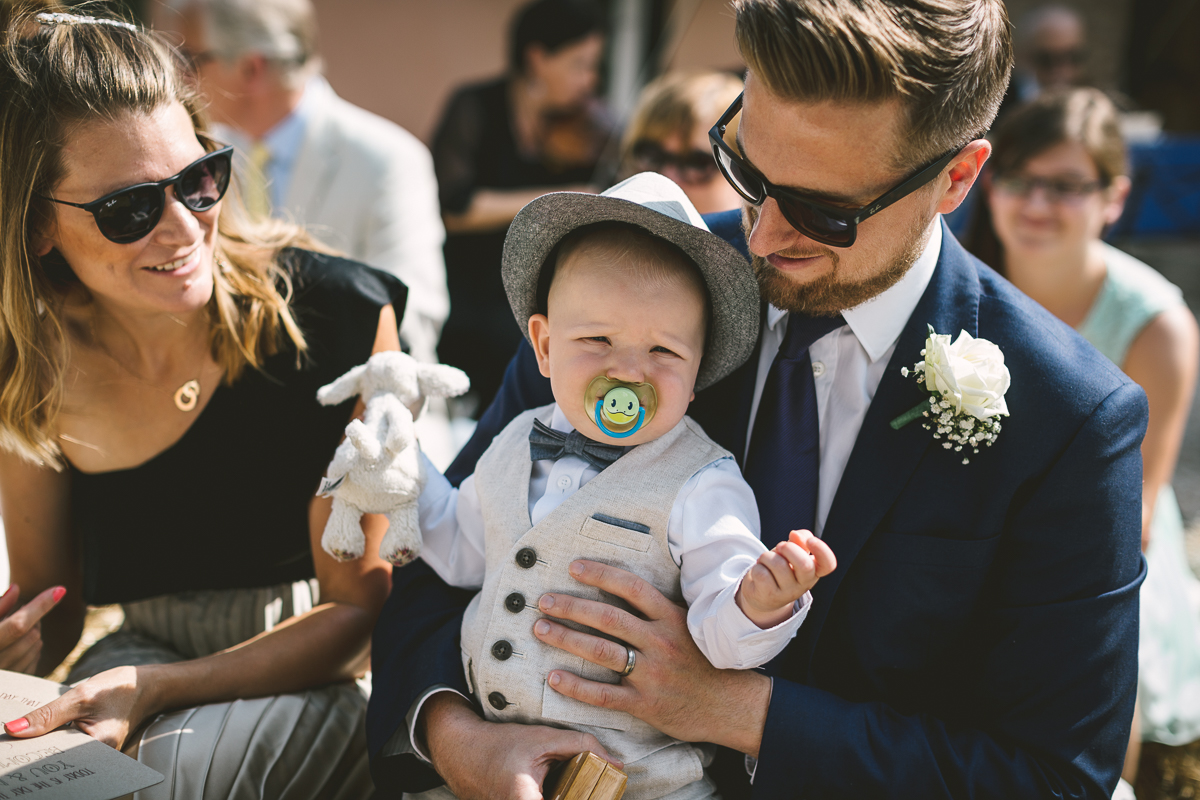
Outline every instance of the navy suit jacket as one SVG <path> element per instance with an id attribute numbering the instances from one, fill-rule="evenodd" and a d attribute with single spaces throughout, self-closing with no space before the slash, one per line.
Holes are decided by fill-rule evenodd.
<path id="1" fill-rule="evenodd" d="M 727 798 L 1109 798 L 1117 781 L 1130 729 L 1136 687 L 1141 515 L 1141 441 L 1148 417 L 1144 393 L 1075 333 L 970 255 L 945 229 L 941 254 L 931 282 L 903 331 L 859 433 L 822 533 L 838 558 L 838 570 L 815 585 L 812 612 L 778 662 L 753 788 L 747 785 L 740 758 L 724 752 L 713 769 Z M 368 713 L 368 731 L 377 785 L 413 791 L 437 783 L 436 776 L 410 756 L 380 758 L 377 754 L 421 691 L 438 682 L 465 690 L 457 641 L 461 612 L 471 594 L 447 588 L 422 564 L 400 570 L 374 637 L 375 690 Z M 943 449 L 918 422 L 894 431 L 888 423 L 926 396 L 900 370 L 920 360 L 928 326 L 956 337 L 961 329 L 999 345 L 1012 376 L 1007 417 L 996 444 L 962 464 L 962 454 Z M 756 358 L 697 397 L 689 411 L 715 440 L 739 456 L 744 448 Z M 493 435 L 520 411 L 551 400 L 527 345 L 513 360 L 498 399 L 485 415 L 474 439 L 452 469 L 464 477 Z"/>

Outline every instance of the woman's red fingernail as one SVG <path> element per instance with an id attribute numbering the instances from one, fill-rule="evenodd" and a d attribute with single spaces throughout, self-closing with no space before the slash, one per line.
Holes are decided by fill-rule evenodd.
<path id="1" fill-rule="evenodd" d="M 54 588 L 52 595 L 53 601 L 56 603 L 62 599 L 65 595 L 67 591 L 65 587 L 59 587 Z"/>
<path id="2" fill-rule="evenodd" d="M 5 724 L 6 729 L 11 733 L 21 733 L 29 727 L 29 721 L 25 718 L 20 718 Z"/>
<path id="3" fill-rule="evenodd" d="M 18 586 L 13 582 L 4 593 L 4 597 L 11 593 L 18 590 Z"/>

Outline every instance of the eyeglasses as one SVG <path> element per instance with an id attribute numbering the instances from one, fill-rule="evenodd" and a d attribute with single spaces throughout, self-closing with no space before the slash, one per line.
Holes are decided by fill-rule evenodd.
<path id="1" fill-rule="evenodd" d="M 761 206 L 769 196 L 775 199 L 784 217 L 796 230 L 817 241 L 835 247 L 849 247 L 854 244 L 859 224 L 933 180 L 961 151 L 956 148 L 927 165 L 875 200 L 857 209 L 840 208 L 814 200 L 796 191 L 774 185 L 742 158 L 725 139 L 730 122 L 741 112 L 743 99 L 740 94 L 709 132 L 716 162 L 725 178 L 742 197 L 755 206 Z"/>
<path id="2" fill-rule="evenodd" d="M 1036 189 L 1041 189 L 1047 202 L 1072 204 L 1081 202 L 1085 198 L 1102 188 L 1099 181 L 1083 181 L 1067 178 L 1052 178 L 1030 177 L 1018 175 L 995 176 L 993 183 L 996 189 L 1012 196 L 1028 199 Z"/>
<path id="3" fill-rule="evenodd" d="M 681 153 L 674 153 L 667 151 L 658 143 L 650 140 L 637 140 L 631 148 L 631 157 L 639 170 L 660 172 L 668 166 L 675 167 L 681 183 L 695 185 L 709 182 L 717 175 L 718 167 L 710 153 L 702 150 L 693 150 Z"/>
<path id="4" fill-rule="evenodd" d="M 115 191 L 89 203 L 74 203 L 40 195 L 36 195 L 45 200 L 82 209 L 92 214 L 101 233 L 109 240 L 120 244 L 131 243 L 147 236 L 158 224 L 166 205 L 166 187 L 173 187 L 177 198 L 191 211 L 200 212 L 208 210 L 221 200 L 230 183 L 233 146 L 227 146 L 208 154 L 193 162 L 175 176 L 156 182 L 138 184 Z"/>

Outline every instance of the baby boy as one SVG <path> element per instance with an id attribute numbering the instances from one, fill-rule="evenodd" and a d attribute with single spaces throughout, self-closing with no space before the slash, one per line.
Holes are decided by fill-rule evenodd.
<path id="1" fill-rule="evenodd" d="M 694 393 L 729 374 L 751 355 L 757 334 L 759 301 L 754 275 L 739 253 L 708 230 L 679 187 L 662 176 L 644 172 L 598 196 L 558 192 L 531 202 L 514 220 L 506 241 L 503 270 L 508 297 L 550 383 L 556 403 L 519 415 L 499 434 L 458 491 L 433 470 L 419 504 L 425 559 L 448 584 L 481 590 L 465 613 L 461 643 L 468 683 L 489 720 L 547 724 L 587 731 L 626 766 L 629 798 L 716 796 L 703 771 L 712 755 L 704 746 L 678 742 L 625 713 L 590 706 L 560 695 L 545 683 L 550 669 L 565 669 L 595 680 L 617 682 L 636 664 L 633 650 L 625 673 L 613 672 L 539 642 L 533 634 L 538 598 L 547 591 L 600 599 L 599 591 L 575 582 L 567 572 L 572 560 L 583 557 L 631 570 L 688 609 L 688 626 L 699 647 L 716 667 L 745 669 L 762 665 L 781 651 L 798 629 L 812 600 L 807 591 L 836 564 L 826 544 L 802 531 L 767 552 L 760 540 L 756 503 L 731 454 L 714 444 L 685 413 Z"/>

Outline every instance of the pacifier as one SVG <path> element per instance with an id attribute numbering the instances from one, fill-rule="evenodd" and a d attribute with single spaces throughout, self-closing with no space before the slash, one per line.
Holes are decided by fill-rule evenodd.
<path id="1" fill-rule="evenodd" d="M 652 420 L 657 408 L 657 398 L 653 386 L 648 383 L 629 383 L 598 376 L 590 382 L 585 392 L 585 408 L 602 432 L 614 438 L 624 438 L 632 435 Z"/>

